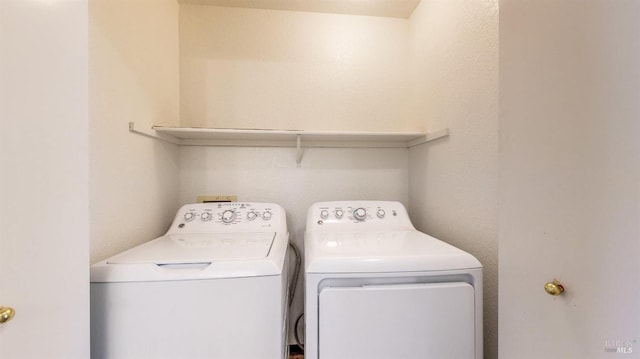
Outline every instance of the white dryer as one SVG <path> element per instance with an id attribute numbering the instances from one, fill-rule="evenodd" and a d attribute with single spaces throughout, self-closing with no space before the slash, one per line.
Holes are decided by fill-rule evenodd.
<path id="1" fill-rule="evenodd" d="M 91 358 L 133 359 L 152 358 L 211 358 L 282 359 L 288 354 L 287 328 L 288 290 L 287 259 L 288 235 L 285 212 L 279 205 L 267 203 L 210 203 L 184 205 L 178 212 L 169 230 L 165 235 L 91 266 Z"/>
<path id="2" fill-rule="evenodd" d="M 314 203 L 308 211 L 305 239 L 305 318 L 306 324 L 305 359 L 407 359 L 411 358 L 458 359 L 479 359 L 483 357 L 482 332 L 482 265 L 472 255 L 416 230 L 412 224 L 403 205 L 399 202 L 381 201 L 343 201 Z"/>

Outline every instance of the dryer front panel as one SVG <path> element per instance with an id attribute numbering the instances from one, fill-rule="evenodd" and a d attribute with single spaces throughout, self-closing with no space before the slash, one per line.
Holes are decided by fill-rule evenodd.
<path id="1" fill-rule="evenodd" d="M 324 287 L 318 296 L 319 312 L 318 354 L 320 359 L 376 359 L 401 358 L 405 359 L 422 358 L 455 359 L 475 358 L 475 312 L 474 287 L 464 281 L 443 283 L 395 284 L 385 285 L 367 285 L 355 287 Z"/>

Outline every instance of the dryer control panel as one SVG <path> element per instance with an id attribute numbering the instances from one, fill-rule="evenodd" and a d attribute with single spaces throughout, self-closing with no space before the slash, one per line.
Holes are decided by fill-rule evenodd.
<path id="1" fill-rule="evenodd" d="M 240 202 L 226 202 L 222 203 L 201 203 L 184 205 L 178 211 L 168 234 L 179 233 L 208 233 L 231 232 L 286 232 L 286 219 L 284 209 L 279 205 L 272 203 Z"/>
<path id="2" fill-rule="evenodd" d="M 332 202 L 319 202 L 312 205 L 309 209 L 307 216 L 307 230 L 329 230 L 330 228 L 337 229 L 341 231 L 349 230 L 350 227 L 358 231 L 370 229 L 377 230 L 381 228 L 393 230 L 414 229 L 411 223 L 405 207 L 399 202 L 393 201 L 336 201 Z"/>

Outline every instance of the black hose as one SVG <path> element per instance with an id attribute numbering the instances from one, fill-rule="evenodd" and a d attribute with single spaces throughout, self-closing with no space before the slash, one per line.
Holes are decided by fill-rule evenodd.
<path id="1" fill-rule="evenodd" d="M 298 331 L 299 324 L 301 320 L 304 316 L 304 313 L 302 313 L 297 319 L 294 325 L 294 335 L 296 342 L 297 346 L 304 352 L 304 345 L 300 340 L 299 336 Z"/>
<path id="2" fill-rule="evenodd" d="M 289 293 L 289 307 L 291 307 L 294 298 L 300 271 L 301 267 L 301 255 L 299 250 L 297 246 L 289 239 L 289 246 L 293 249 L 296 259 L 295 268 L 291 282 L 291 285 Z"/>

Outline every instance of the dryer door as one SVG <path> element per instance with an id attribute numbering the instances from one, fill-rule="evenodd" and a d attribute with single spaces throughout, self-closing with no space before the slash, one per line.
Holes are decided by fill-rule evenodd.
<path id="1" fill-rule="evenodd" d="M 474 358 L 475 352 L 474 333 L 474 288 L 467 283 L 461 282 L 452 283 L 433 283 L 365 286 L 359 287 L 326 287 L 319 293 L 319 359 L 343 359 L 434 358 L 440 359 L 453 358 Z"/>

